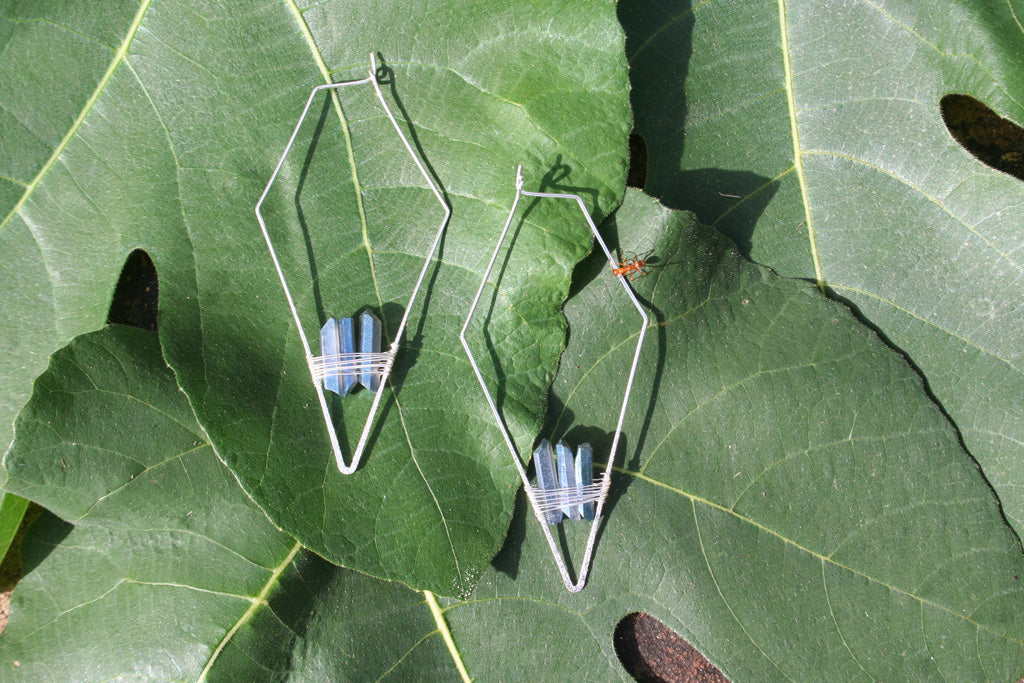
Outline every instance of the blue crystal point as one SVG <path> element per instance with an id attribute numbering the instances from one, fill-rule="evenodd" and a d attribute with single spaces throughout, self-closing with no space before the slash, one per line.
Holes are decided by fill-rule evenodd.
<path id="1" fill-rule="evenodd" d="M 546 439 L 542 439 L 533 454 L 538 486 L 541 492 L 553 490 L 558 487 L 554 465 L 551 445 Z M 564 513 L 559 509 L 553 509 L 544 513 L 545 521 L 551 525 L 560 524 Z"/>
<path id="2" fill-rule="evenodd" d="M 326 357 L 335 356 L 340 353 L 339 348 L 340 344 L 339 339 L 338 321 L 332 317 L 327 319 L 321 330 L 321 355 Z M 323 378 L 323 385 L 325 389 L 340 394 L 339 377 L 336 373 L 328 371 Z"/>
<path id="3" fill-rule="evenodd" d="M 561 439 L 556 445 L 557 469 L 561 488 L 576 490 L 576 472 L 572 449 Z M 562 503 L 561 509 L 565 516 L 573 520 L 580 520 L 580 515 L 579 505 L 570 503 L 572 496 L 569 492 L 564 492 L 561 497 Z"/>
<path id="4" fill-rule="evenodd" d="M 341 345 L 341 353 L 344 355 L 349 355 L 355 352 L 355 335 L 354 322 L 352 318 L 348 317 L 338 320 Z M 349 395 L 354 389 L 358 383 L 358 377 L 356 372 L 352 370 L 340 370 L 340 389 L 339 393 L 343 396 Z"/>
<path id="5" fill-rule="evenodd" d="M 577 490 L 582 494 L 583 487 L 593 485 L 593 451 L 590 443 L 582 443 L 577 449 L 575 465 L 576 483 Z M 591 522 L 595 517 L 596 503 L 592 501 L 578 505 L 579 517 Z"/>
<path id="6" fill-rule="evenodd" d="M 381 353 L 381 321 L 368 311 L 364 311 L 360 316 L 360 337 L 359 352 L 363 354 L 375 353 Z M 359 381 L 371 392 L 375 393 L 379 390 L 381 377 L 379 373 L 370 369 L 363 369 L 359 375 Z"/>
<path id="7" fill-rule="evenodd" d="M 344 396 L 350 393 L 355 385 L 357 380 L 355 373 L 342 371 L 339 367 L 345 354 L 351 354 L 354 349 L 354 335 L 353 322 L 351 318 L 338 319 L 330 317 L 321 329 L 321 355 L 328 357 L 327 363 L 329 368 L 324 376 L 323 381 L 324 388 Z"/>

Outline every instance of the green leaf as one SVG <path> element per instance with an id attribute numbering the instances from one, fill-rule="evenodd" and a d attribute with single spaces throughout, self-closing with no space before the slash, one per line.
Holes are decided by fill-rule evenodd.
<path id="1" fill-rule="evenodd" d="M 103 27 L 116 41 L 79 29 L 74 38 L 110 46 L 96 84 L 79 108 L 43 166 L 26 161 L 25 188 L 1 230 L 3 315 L 25 323 L 0 330 L 4 383 L 16 387 L 2 409 L 11 418 L 46 356 L 74 335 L 101 326 L 121 261 L 135 247 L 149 251 L 160 274 L 160 334 L 164 353 L 219 454 L 275 522 L 328 560 L 448 594 L 466 592 L 500 545 L 512 511 L 516 474 L 493 443 L 494 430 L 456 336 L 514 192 L 515 166 L 522 162 L 529 187 L 580 187 L 595 215 L 604 216 L 621 200 L 629 119 L 623 37 L 612 6 L 579 0 L 482 5 L 461 1 L 448 3 L 260 2 L 240 5 L 140 3 L 127 23 Z M 361 470 L 349 478 L 338 474 L 290 313 L 252 211 L 313 85 L 366 77 L 370 51 L 379 52 L 390 71 L 384 97 L 444 189 L 454 215 L 416 305 Z M 308 336 L 314 339 L 325 317 L 354 315 L 366 306 L 383 312 L 386 329 L 394 329 L 442 213 L 366 85 L 343 90 L 341 116 L 319 100 L 265 206 L 265 214 Z M 523 220 L 495 302 L 489 332 L 499 341 L 509 425 L 525 439 L 540 427 L 544 397 L 566 337 L 559 309 L 572 268 L 590 247 L 586 226 L 567 207 L 538 206 Z M 348 456 L 365 419 L 367 391 L 336 404 Z M 69 37 L 62 33 L 22 40 L 34 50 L 60 55 Z M 52 97 L 41 86 L 26 94 L 41 118 Z M 61 25 L 76 9 L 52 7 L 44 23 Z M 48 63 L 20 56 L 29 80 Z M 8 21 L 11 36 L 28 29 Z"/>
<path id="2" fill-rule="evenodd" d="M 723 237 L 633 191 L 606 226 L 627 252 L 653 249 L 659 263 L 634 285 L 656 314 L 627 416 L 625 457 L 620 456 L 590 581 L 579 596 L 564 591 L 534 516 L 520 507 L 504 551 L 468 602 L 447 601 L 446 618 L 472 677 L 492 681 L 522 661 L 548 667 L 533 675 L 540 679 L 608 680 L 618 675 L 611 635 L 618 620 L 636 610 L 650 613 L 686 637 L 734 681 L 811 680 L 965 680 L 1018 681 L 1024 672 L 1024 556 L 986 483 L 911 368 L 844 309 L 804 282 L 783 279 L 740 258 Z M 599 257 L 578 273 L 585 286 L 564 308 L 572 331 L 556 382 L 548 435 L 575 443 L 590 438 L 598 459 L 611 442 L 608 433 L 636 341 L 630 306 Z M 564 524 L 568 546 L 580 558 L 585 528 Z M 515 664 L 499 656 L 499 635 L 521 648 Z"/>
<path id="3" fill-rule="evenodd" d="M 28 504 L 27 500 L 10 493 L 2 493 L 0 499 L 0 559 L 5 557 L 25 515 Z"/>
<path id="4" fill-rule="evenodd" d="M 330 565 L 308 550 L 283 556 L 276 567 L 258 567 L 239 557 L 229 571 L 252 576 L 256 583 L 250 590 L 241 576 L 213 583 L 194 576 L 195 563 L 206 561 L 204 550 L 183 544 L 174 531 L 110 533 L 96 527 L 70 527 L 47 514 L 32 526 L 22 546 L 23 560 L 32 570 L 20 583 L 12 599 L 11 621 L 0 639 L 0 680 L 66 681 L 147 680 L 170 681 L 270 681 L 287 679 L 288 671 L 311 680 L 374 680 L 389 673 L 412 680 L 421 675 L 431 680 L 457 680 L 456 670 L 420 593 Z M 329 626 L 332 645 L 307 652 L 306 639 Z M 147 557 L 139 562 L 122 544 Z M 336 679 L 325 676 L 325 671 L 338 672 Z M 59 586 L 60 600 L 54 598 L 54 586 Z M 235 484 L 235 496 L 245 496 Z"/>
<path id="5" fill-rule="evenodd" d="M 64 150 L 77 138 L 87 113 L 96 106 L 96 95 L 103 92 L 119 62 L 118 46 L 136 30 L 135 9 L 124 3 L 91 3 L 87 10 L 66 6 L 55 14 L 53 3 L 6 3 L 0 10 L 0 104 L 0 245 L 3 293 L 0 297 L 0 319 L 10 322 L 0 328 L 0 372 L 5 390 L 0 393 L 0 442 L 5 449 L 12 437 L 14 417 L 30 395 L 32 380 L 44 369 L 51 353 L 76 335 L 101 325 L 124 256 L 117 247 L 117 230 L 126 222 L 109 212 L 108 230 L 91 233 L 72 254 L 64 252 L 62 242 L 47 237 L 38 224 L 26 218 L 40 196 L 39 187 L 45 178 L 52 192 L 59 181 L 68 182 L 70 156 Z M 66 220 L 71 220 L 86 207 L 68 202 Z M 54 54 L 62 55 L 61 69 L 51 67 Z M 103 263 L 80 273 L 82 266 L 98 259 Z M 90 214 L 103 213 L 90 206 Z"/>
<path id="6" fill-rule="evenodd" d="M 12 598 L 11 619 L 0 640 L 0 680 L 76 681 L 145 678 L 149 680 L 268 680 L 293 666 L 316 671 L 316 657 L 303 658 L 302 640 L 321 618 L 350 628 L 350 639 L 360 644 L 358 659 L 335 658 L 334 667 L 382 673 L 414 647 L 418 654 L 405 658 L 431 678 L 451 677 L 454 667 L 439 636 L 424 645 L 417 641 L 435 625 L 419 594 L 327 564 L 275 528 L 239 487 L 229 471 L 218 461 L 162 359 L 155 333 L 114 326 L 79 338 L 56 354 L 17 423 L 17 439 L 8 459 L 12 484 L 75 522 L 73 526 L 48 513 L 31 527 L 21 548 L 25 575 Z M 371 641 L 358 614 L 375 614 L 382 624 Z"/>
<path id="7" fill-rule="evenodd" d="M 126 504 L 124 522 L 146 515 L 146 527 L 119 522 L 113 495 L 72 529 L 48 518 L 25 541 L 30 570 L 16 593 L 10 626 L 0 639 L 3 677 L 93 680 L 133 674 L 192 681 L 205 669 L 209 680 L 424 680 L 457 680 L 460 663 L 474 680 L 566 680 L 630 680 L 617 661 L 611 636 L 618 620 L 637 609 L 649 612 L 693 642 L 735 681 L 812 680 L 1018 680 L 1024 671 L 1023 557 L 990 492 L 911 369 L 843 309 L 803 282 L 782 279 L 740 258 L 722 238 L 634 191 L 605 227 L 628 251 L 654 249 L 657 262 L 635 287 L 657 316 L 625 427 L 626 447 L 616 474 L 589 586 L 579 595 L 565 592 L 538 527 L 520 493 L 506 546 L 469 598 L 441 600 L 440 623 L 431 612 L 431 596 L 320 562 L 302 550 L 287 564 L 286 542 L 263 566 L 283 568 L 277 580 L 240 559 L 278 544 L 265 539 L 248 546 L 250 519 L 237 511 L 214 530 L 214 513 L 232 507 L 231 476 L 207 477 L 225 487 L 195 492 L 200 456 L 217 469 L 207 445 L 188 450 L 196 437 L 183 428 L 177 447 L 195 462 L 186 469 L 171 456 L 159 496 L 148 475 L 121 479 L 152 501 L 144 513 Z M 114 329 L 79 340 L 56 358 L 20 421 L 15 453 L 59 471 L 59 457 L 87 455 L 96 412 L 111 413 L 111 396 L 138 396 L 160 413 L 157 424 L 184 422 L 186 408 L 147 333 Z M 581 290 L 566 307 L 572 332 L 558 378 L 548 434 L 591 438 L 601 455 L 635 337 L 630 307 L 599 257 L 578 272 Z M 240 567 L 210 571 L 209 544 L 187 546 L 159 537 L 180 532 L 185 509 L 208 510 L 210 536 L 232 542 Z M 101 437 L 123 459 L 146 459 L 150 443 L 130 434 Z M 226 593 L 249 598 L 266 593 L 242 624 Z M 578 559 L 584 527 L 567 525 L 567 544 Z M 251 591 L 227 585 L 239 583 L 251 573 Z M 131 421 L 147 426 L 141 410 Z M 139 629 L 125 634 L 126 618 Z M 117 462 L 109 453 L 96 464 Z"/>
<path id="8" fill-rule="evenodd" d="M 1019 5 L 968 0 L 939 4 L 904 1 L 821 3 L 811 1 L 714 3 L 673 2 L 655 7 L 628 0 L 618 8 L 627 32 L 637 129 L 647 139 L 650 157 L 646 189 L 672 207 L 692 209 L 702 221 L 730 235 L 748 254 L 785 275 L 815 279 L 853 307 L 917 367 L 999 495 L 1005 512 L 1019 534 L 1024 532 L 1024 362 L 1019 341 L 1024 323 L 1021 289 L 1020 226 L 1024 220 L 1020 182 L 983 165 L 955 142 L 941 119 L 940 98 L 949 93 L 971 94 L 1011 120 L 1024 123 L 1021 10 Z"/>

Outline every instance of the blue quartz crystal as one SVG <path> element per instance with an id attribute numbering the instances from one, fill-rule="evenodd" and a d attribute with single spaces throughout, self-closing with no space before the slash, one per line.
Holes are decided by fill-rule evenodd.
<path id="1" fill-rule="evenodd" d="M 351 354 L 355 352 L 355 333 L 354 320 L 349 317 L 338 320 L 341 344 L 341 354 Z M 344 370 L 339 373 L 341 378 L 340 385 L 341 390 L 339 393 L 343 396 L 349 395 L 355 388 L 358 383 L 359 378 L 356 372 L 352 370 Z"/>
<path id="2" fill-rule="evenodd" d="M 364 311 L 360 316 L 360 339 L 359 352 L 365 354 L 381 352 L 381 321 L 368 311 Z M 360 372 L 359 381 L 371 392 L 375 393 L 379 390 L 381 375 L 377 372 L 369 369 L 365 369 Z"/>
<path id="3" fill-rule="evenodd" d="M 339 336 L 338 321 L 332 317 L 326 321 L 321 330 L 321 354 L 324 356 L 334 356 L 340 353 L 339 348 Z M 323 384 L 325 389 L 340 394 L 341 392 L 339 384 L 340 380 L 339 375 L 329 372 L 323 377 Z"/>
<path id="4" fill-rule="evenodd" d="M 557 470 L 561 489 L 576 489 L 576 471 L 572 449 L 561 439 L 556 446 Z M 573 520 L 580 520 L 580 505 L 570 503 L 572 496 L 569 492 L 564 492 L 561 499 L 563 504 L 561 509 L 565 516 Z"/>
<path id="5" fill-rule="evenodd" d="M 538 487 L 542 492 L 558 488 L 558 483 L 555 472 L 551 444 L 546 439 L 542 439 L 533 454 Z M 561 510 L 557 508 L 544 513 L 545 520 L 551 525 L 560 524 L 563 514 Z"/>
<path id="6" fill-rule="evenodd" d="M 333 318 L 329 318 L 321 330 L 321 355 L 333 357 L 329 362 L 336 365 L 340 359 L 338 355 L 351 354 L 354 350 L 355 338 L 352 318 L 337 319 Z M 350 394 L 358 379 L 354 372 L 344 372 L 340 370 L 330 370 L 325 375 L 323 381 L 324 388 L 344 396 Z"/>
<path id="7" fill-rule="evenodd" d="M 583 486 L 590 486 L 593 482 L 593 451 L 590 443 L 583 443 L 577 449 L 575 464 L 575 485 L 582 495 Z M 581 518 L 591 522 L 595 517 L 596 503 L 592 501 L 578 505 L 578 516 L 573 519 Z"/>

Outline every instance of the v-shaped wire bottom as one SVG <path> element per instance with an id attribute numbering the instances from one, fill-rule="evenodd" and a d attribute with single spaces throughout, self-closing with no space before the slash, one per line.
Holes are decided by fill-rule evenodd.
<path id="1" fill-rule="evenodd" d="M 317 371 L 314 366 L 316 362 L 315 357 L 307 355 L 307 363 L 310 367 L 311 374 L 325 421 L 328 427 L 328 432 L 332 448 L 339 471 L 343 474 L 350 474 L 356 471 L 367 443 L 370 432 L 388 379 L 390 375 L 398 345 L 397 337 L 388 351 L 389 359 L 380 375 L 380 385 L 374 396 L 368 415 L 350 463 L 346 464 L 344 458 L 331 414 L 327 402 L 322 383 L 317 378 Z"/>
<path id="2" fill-rule="evenodd" d="M 601 477 L 600 495 L 596 500 L 596 507 L 577 578 L 575 582 L 571 578 L 564 553 L 559 549 L 551 530 L 552 525 L 546 522 L 544 510 L 538 499 L 538 489 L 524 479 L 524 490 L 533 512 L 542 529 L 564 584 L 568 591 L 574 593 L 579 592 L 585 587 L 592 561 L 598 531 L 604 504 L 610 489 L 610 465 L 614 458 L 609 457 L 605 475 Z"/>

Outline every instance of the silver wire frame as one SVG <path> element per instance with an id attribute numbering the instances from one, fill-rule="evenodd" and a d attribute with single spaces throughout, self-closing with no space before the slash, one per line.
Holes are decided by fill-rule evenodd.
<path id="1" fill-rule="evenodd" d="M 570 199 L 575 201 L 613 269 L 619 267 L 589 214 L 581 197 L 574 194 L 523 191 L 522 165 L 517 168 L 515 199 L 461 331 L 460 340 L 502 433 L 520 477 L 534 513 L 544 533 L 564 584 L 571 593 L 579 592 L 585 586 L 591 564 L 600 519 L 611 481 L 611 473 L 646 331 L 649 323 L 649 318 L 623 275 L 617 277 L 627 295 L 641 316 L 642 322 L 612 443 L 603 474 L 600 478 L 600 494 L 579 573 L 579 579 L 574 583 L 570 577 L 565 560 L 544 518 L 545 503 L 541 491 L 531 485 L 511 435 L 508 431 L 466 339 L 466 333 L 475 312 L 500 250 L 509 230 L 521 196 L 558 199 Z"/>
<path id="2" fill-rule="evenodd" d="M 367 442 L 370 430 L 388 379 L 399 343 L 406 326 L 414 302 L 441 237 L 449 221 L 451 210 L 441 193 L 402 131 L 383 96 L 376 74 L 377 68 L 375 56 L 371 52 L 369 76 L 358 80 L 320 85 L 313 88 L 276 167 L 273 172 L 255 207 L 256 215 L 287 300 L 300 338 L 328 431 L 333 451 L 340 473 L 351 474 L 357 469 Z M 334 90 L 368 83 L 372 84 L 378 100 L 404 146 L 443 209 L 444 214 L 404 311 L 403 317 L 394 335 L 381 376 L 380 387 L 375 396 L 350 464 L 346 465 L 321 382 L 317 381 L 315 365 L 318 357 L 313 354 L 268 231 L 261 208 L 287 157 L 316 96 L 322 91 Z"/>

